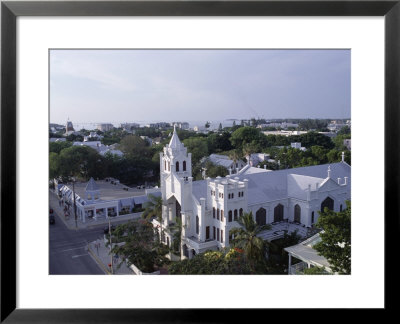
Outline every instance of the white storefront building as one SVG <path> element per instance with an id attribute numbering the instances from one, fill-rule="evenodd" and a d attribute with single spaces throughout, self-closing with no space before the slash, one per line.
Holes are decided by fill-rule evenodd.
<path id="1" fill-rule="evenodd" d="M 269 223 L 276 224 L 284 222 L 293 223 L 305 227 L 310 227 L 318 220 L 318 212 L 325 207 L 338 211 L 345 209 L 345 201 L 350 199 L 351 188 L 350 184 L 351 168 L 343 159 L 338 163 L 274 171 L 265 170 L 247 165 L 238 174 L 197 181 L 193 181 L 192 174 L 191 155 L 180 141 L 175 130 L 169 143 L 160 154 L 160 178 L 163 203 L 163 227 L 166 235 L 165 242 L 170 245 L 174 236 L 167 230 L 169 224 L 176 223 L 176 218 L 182 218 L 182 234 L 181 249 L 183 257 L 191 257 L 195 254 L 230 246 L 229 230 L 239 225 L 236 221 L 242 213 L 251 211 L 256 222 L 261 225 Z M 153 224 L 158 227 L 158 222 L 154 219 Z"/>

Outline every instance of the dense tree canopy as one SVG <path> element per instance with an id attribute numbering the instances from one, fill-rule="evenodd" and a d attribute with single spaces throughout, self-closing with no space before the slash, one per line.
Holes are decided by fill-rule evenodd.
<path id="1" fill-rule="evenodd" d="M 342 274 L 351 274 L 351 205 L 350 201 L 346 201 L 347 208 L 341 212 L 336 212 L 332 211 L 327 208 L 324 211 L 320 212 L 320 216 L 317 222 L 316 226 L 324 231 L 320 231 L 321 242 L 317 243 L 313 248 L 320 254 L 326 258 L 330 264 L 333 271 Z"/>
<path id="2" fill-rule="evenodd" d="M 186 259 L 179 262 L 175 262 L 170 265 L 168 270 L 169 274 L 189 274 L 193 275 L 198 274 L 250 274 L 251 272 L 249 266 L 244 257 L 243 251 L 237 248 L 233 248 L 226 251 L 210 251 L 196 255 L 191 259 Z"/>

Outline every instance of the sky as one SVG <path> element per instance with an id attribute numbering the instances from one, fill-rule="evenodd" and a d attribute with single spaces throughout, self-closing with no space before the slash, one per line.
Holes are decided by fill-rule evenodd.
<path id="1" fill-rule="evenodd" d="M 351 57 L 350 50 L 257 50 L 50 50 L 50 122 L 64 124 L 68 118 L 74 123 L 114 123 L 129 122 L 186 121 L 192 123 L 198 121 L 220 121 L 256 118 L 274 119 L 281 118 L 350 118 L 350 85 Z"/>

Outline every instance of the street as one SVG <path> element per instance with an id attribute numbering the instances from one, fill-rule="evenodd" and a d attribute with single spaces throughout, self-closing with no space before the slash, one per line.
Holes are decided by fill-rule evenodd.
<path id="1" fill-rule="evenodd" d="M 88 253 L 86 247 L 88 242 L 94 241 L 102 236 L 104 226 L 100 225 L 96 228 L 76 230 L 71 230 L 66 227 L 55 211 L 56 217 L 55 224 L 49 226 L 49 274 L 55 274 L 68 275 L 77 274 L 81 275 L 86 274 L 105 274 L 104 272 L 92 258 Z"/>

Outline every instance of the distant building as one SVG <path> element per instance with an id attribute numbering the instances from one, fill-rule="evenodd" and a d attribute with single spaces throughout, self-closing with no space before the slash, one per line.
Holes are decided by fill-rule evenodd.
<path id="1" fill-rule="evenodd" d="M 173 122 L 173 126 L 177 126 L 176 127 L 181 129 L 184 130 L 188 130 L 189 128 L 189 123 L 185 122 Z"/>
<path id="2" fill-rule="evenodd" d="M 66 123 L 66 128 L 65 128 L 66 130 L 64 135 L 67 136 L 75 133 L 75 130 L 74 130 L 72 122 L 68 120 Z"/>
<path id="3" fill-rule="evenodd" d="M 100 135 L 99 135 L 95 132 L 89 132 L 91 133 L 88 136 L 84 136 L 84 142 L 90 141 L 96 139 L 100 139 L 104 137 Z"/>
<path id="4" fill-rule="evenodd" d="M 291 148 L 293 148 L 298 149 L 302 151 L 306 151 L 306 148 L 301 146 L 301 142 L 295 142 L 291 143 Z"/>
<path id="5" fill-rule="evenodd" d="M 195 132 L 199 132 L 201 133 L 208 132 L 208 130 L 204 127 L 206 126 L 194 126 L 193 129 Z"/>
<path id="6" fill-rule="evenodd" d="M 246 156 L 249 165 L 253 167 L 257 166 L 258 164 L 269 160 L 270 158 L 270 154 L 264 153 L 253 153 L 249 156 L 250 155 Z"/>
<path id="7" fill-rule="evenodd" d="M 351 150 L 351 139 L 344 139 L 343 144 L 348 150 Z"/>
<path id="8" fill-rule="evenodd" d="M 103 144 L 99 141 L 87 141 L 85 142 L 75 142 L 74 141 L 73 146 L 87 146 L 92 148 L 96 150 L 100 154 L 104 156 L 107 152 L 114 155 L 123 156 L 123 152 L 114 148 L 116 147 L 112 145 L 108 146 Z"/>
<path id="9" fill-rule="evenodd" d="M 308 132 L 306 131 L 288 131 L 282 130 L 280 131 L 263 131 L 262 133 L 265 135 L 274 135 L 287 136 L 285 137 L 296 135 L 300 135 L 305 134 Z"/>
<path id="10" fill-rule="evenodd" d="M 102 123 L 97 125 L 97 129 L 103 132 L 109 131 L 113 129 L 114 128 L 113 124 L 107 123 Z"/>
<path id="11" fill-rule="evenodd" d="M 235 174 L 241 170 L 246 164 L 243 160 L 238 160 L 235 162 L 225 155 L 211 154 L 208 158 L 204 159 L 209 161 L 218 166 L 223 166 L 229 173 L 230 174 Z"/>
<path id="12" fill-rule="evenodd" d="M 121 123 L 121 128 L 122 128 L 126 131 L 130 132 L 132 129 L 133 128 L 139 128 L 140 126 L 140 124 L 136 123 Z"/>
<path id="13" fill-rule="evenodd" d="M 168 128 L 170 127 L 170 123 L 164 122 L 159 122 L 157 123 L 151 123 L 145 126 L 149 128 L 163 129 Z"/>

